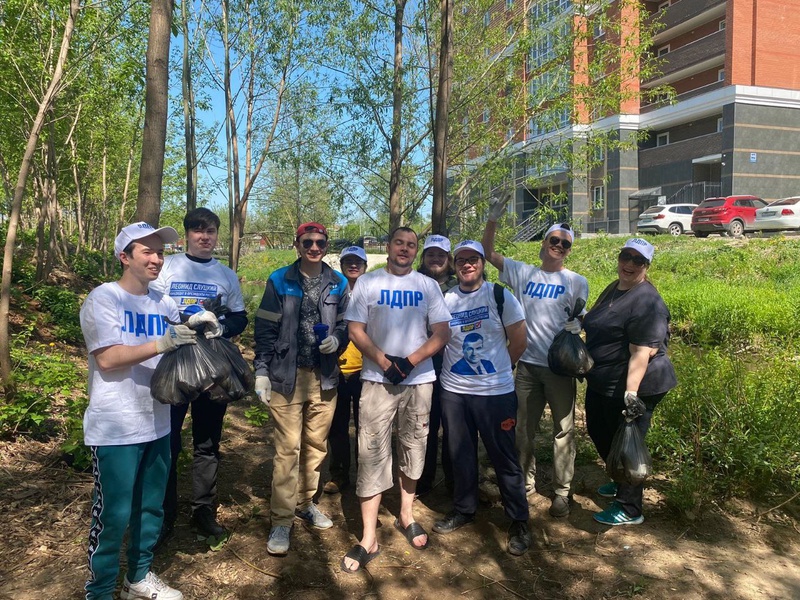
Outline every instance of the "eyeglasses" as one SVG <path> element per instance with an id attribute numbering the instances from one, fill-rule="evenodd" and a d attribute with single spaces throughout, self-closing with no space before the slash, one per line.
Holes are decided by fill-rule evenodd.
<path id="1" fill-rule="evenodd" d="M 635 255 L 625 251 L 621 251 L 618 256 L 618 261 L 623 263 L 628 262 L 632 262 L 635 266 L 640 267 L 644 266 L 649 264 L 645 257 L 637 254 Z"/>
<path id="2" fill-rule="evenodd" d="M 481 256 L 473 256 L 468 258 L 459 258 L 455 260 L 455 265 L 458 267 L 464 267 L 467 263 L 473 266 L 475 266 L 479 264 L 481 260 Z"/>
<path id="3" fill-rule="evenodd" d="M 558 246 L 560 242 L 562 248 L 566 250 L 571 248 L 572 244 L 569 240 L 555 236 L 551 236 L 548 241 L 551 246 Z"/>
<path id="4" fill-rule="evenodd" d="M 329 242 L 325 239 L 315 239 L 317 240 L 310 239 L 306 239 L 301 242 L 304 249 L 310 249 L 314 244 L 320 249 L 325 249 Z"/>

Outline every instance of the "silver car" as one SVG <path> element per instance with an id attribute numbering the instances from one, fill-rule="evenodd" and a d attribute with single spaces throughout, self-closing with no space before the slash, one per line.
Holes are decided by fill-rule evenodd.
<path id="1" fill-rule="evenodd" d="M 691 232 L 692 211 L 699 205 L 686 203 L 684 204 L 676 204 L 652 206 L 639 215 L 639 219 L 637 223 L 637 231 L 644 233 L 668 233 L 674 236 L 679 236 L 685 232 Z"/>
<path id="2" fill-rule="evenodd" d="M 755 230 L 781 230 L 796 229 L 800 228 L 800 197 L 783 198 L 771 203 L 767 207 L 761 208 L 756 211 L 756 219 L 754 225 Z"/>

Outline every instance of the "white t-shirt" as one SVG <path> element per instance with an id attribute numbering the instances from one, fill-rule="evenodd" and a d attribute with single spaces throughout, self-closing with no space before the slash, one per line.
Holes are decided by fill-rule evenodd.
<path id="1" fill-rule="evenodd" d="M 146 296 L 129 294 L 115 282 L 96 287 L 87 297 L 80 311 L 80 321 L 89 356 L 89 405 L 84 415 L 83 423 L 85 444 L 92 446 L 123 445 L 153 441 L 170 433 L 170 407 L 153 399 L 150 393 L 150 381 L 161 356 L 156 356 L 133 366 L 106 371 L 99 370 L 92 351 L 116 345 L 139 345 L 156 340 L 167 332 L 165 318 L 175 322 L 179 318 L 177 306 L 170 297 L 150 290 Z"/>
<path id="2" fill-rule="evenodd" d="M 499 316 L 493 290 L 494 284 L 486 282 L 475 292 L 464 292 L 457 286 L 445 293 L 445 302 L 452 316 L 450 321 L 451 339 L 445 348 L 443 366 L 440 378 L 443 389 L 456 393 L 483 396 L 497 395 L 514 392 L 514 384 L 505 327 L 524 320 L 524 315 L 520 304 L 508 290 L 504 290 L 504 301 L 502 323 Z"/>
<path id="3" fill-rule="evenodd" d="M 556 334 L 562 330 L 578 298 L 588 299 L 588 283 L 585 277 L 567 269 L 555 272 L 547 272 L 538 267 L 504 257 L 504 267 L 500 274 L 499 280 L 513 287 L 515 297 L 521 302 L 527 325 L 527 347 L 520 360 L 538 366 L 548 366 L 547 357 L 548 351 Z"/>
<path id="4" fill-rule="evenodd" d="M 449 321 L 451 317 L 445 305 L 441 290 L 435 280 L 413 270 L 405 276 L 392 275 L 384 269 L 367 273 L 359 278 L 354 286 L 351 300 L 344 319 L 366 324 L 366 332 L 372 342 L 386 354 L 395 356 L 406 357 L 422 346 L 428 340 L 428 325 Z M 415 367 L 402 385 L 413 385 L 435 381 L 436 377 L 431 359 L 427 358 Z M 383 370 L 364 355 L 361 379 L 381 383 L 390 383 L 383 377 Z"/>
<path id="5" fill-rule="evenodd" d="M 197 262 L 190 259 L 183 253 L 167 256 L 158 279 L 149 285 L 151 290 L 168 294 L 175 300 L 181 312 L 190 306 L 200 304 L 203 300 L 215 298 L 218 294 L 222 294 L 222 303 L 228 307 L 232 313 L 246 310 L 238 278 L 235 272 L 215 259 L 205 262 Z"/>

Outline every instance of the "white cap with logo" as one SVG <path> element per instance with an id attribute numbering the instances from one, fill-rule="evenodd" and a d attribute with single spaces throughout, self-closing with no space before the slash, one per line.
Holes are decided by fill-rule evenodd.
<path id="1" fill-rule="evenodd" d="M 640 253 L 648 262 L 652 262 L 654 254 L 654 246 L 647 241 L 641 238 L 632 238 L 627 240 L 622 249 L 633 249 Z"/>
<path id="2" fill-rule="evenodd" d="M 365 262 L 367 262 L 367 256 L 365 251 L 362 247 L 356 246 L 350 246 L 345 248 L 341 251 L 339 259 L 340 261 L 347 256 L 355 256 L 359 258 Z"/>
<path id="3" fill-rule="evenodd" d="M 123 227 L 115 239 L 114 248 L 115 257 L 119 258 L 120 255 L 130 243 L 151 235 L 158 235 L 164 244 L 177 242 L 179 235 L 174 228 L 167 226 L 156 229 L 151 225 L 145 222 L 138 222 Z"/>
<path id="4" fill-rule="evenodd" d="M 547 240 L 552 233 L 557 232 L 563 233 L 569 235 L 570 241 L 574 241 L 574 232 L 570 226 L 567 223 L 553 224 L 546 232 L 543 239 Z"/>
<path id="5" fill-rule="evenodd" d="M 460 252 L 467 250 L 471 250 L 477 252 L 481 257 L 485 258 L 485 254 L 484 249 L 481 243 L 473 240 L 464 240 L 456 245 L 453 254 L 455 258 Z"/>
<path id="6" fill-rule="evenodd" d="M 451 247 L 451 243 L 447 237 L 440 235 L 431 235 L 426 238 L 423 249 L 423 252 L 428 249 L 432 247 L 438 248 L 450 254 Z"/>

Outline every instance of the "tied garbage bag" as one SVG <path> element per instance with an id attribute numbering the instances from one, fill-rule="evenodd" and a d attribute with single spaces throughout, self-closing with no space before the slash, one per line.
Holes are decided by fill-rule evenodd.
<path id="1" fill-rule="evenodd" d="M 151 382 L 151 395 L 161 403 L 179 405 L 191 402 L 202 393 L 210 390 L 231 377 L 231 368 L 228 361 L 222 360 L 203 336 L 198 334 L 196 344 L 184 345 L 164 355 L 159 362 L 154 372 Z"/>
<path id="2" fill-rule="evenodd" d="M 243 357 L 239 349 L 235 344 L 224 338 L 214 338 L 209 340 L 209 344 L 217 355 L 225 358 L 230 367 L 230 377 L 220 383 L 210 391 L 212 399 L 221 402 L 229 402 L 241 399 L 254 390 L 255 377 L 247 362 Z"/>
<path id="3" fill-rule="evenodd" d="M 586 346 L 580 335 L 573 334 L 563 329 L 555 337 L 548 351 L 548 366 L 553 373 L 563 376 L 575 377 L 582 381 L 584 376 L 589 372 L 594 365 L 594 361 L 590 355 Z M 584 299 L 578 298 L 572 311 L 568 313 L 570 320 L 576 318 L 583 310 L 586 303 Z"/>
<path id="4" fill-rule="evenodd" d="M 642 484 L 652 473 L 652 459 L 640 430 L 637 426 L 635 420 L 625 420 L 614 435 L 606 464 L 606 472 L 616 483 L 627 483 L 634 486 Z"/>

